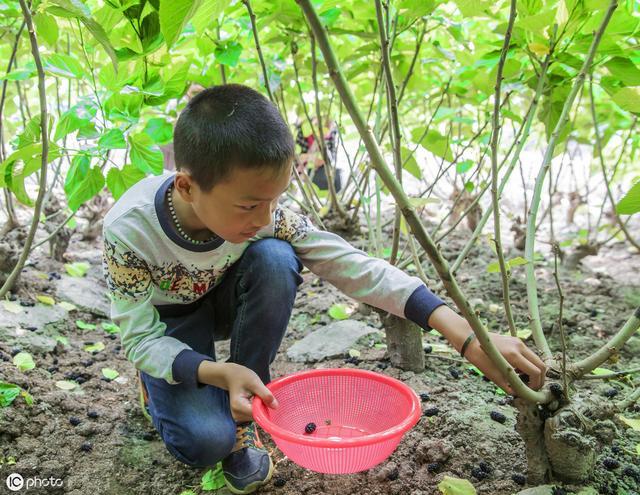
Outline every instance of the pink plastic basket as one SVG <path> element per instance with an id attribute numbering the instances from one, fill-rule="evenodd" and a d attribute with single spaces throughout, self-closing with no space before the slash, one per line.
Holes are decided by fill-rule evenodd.
<path id="1" fill-rule="evenodd" d="M 271 436 L 280 450 L 296 464 L 316 472 L 336 474 L 353 473 L 366 470 L 382 462 L 392 454 L 404 434 L 418 422 L 421 414 L 420 400 L 415 392 L 405 384 L 391 377 L 370 371 L 351 369 L 315 369 L 295 373 L 273 380 L 267 386 L 278 400 L 279 406 L 276 410 L 268 407 L 255 395 L 252 405 L 254 420 Z M 314 423 L 317 429 L 311 434 L 305 433 L 305 426 L 309 423 Z"/>

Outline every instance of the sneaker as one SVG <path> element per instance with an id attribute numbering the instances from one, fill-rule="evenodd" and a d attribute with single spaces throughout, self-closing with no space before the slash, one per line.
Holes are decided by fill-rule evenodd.
<path id="1" fill-rule="evenodd" d="M 137 369 L 137 378 L 139 393 L 139 401 L 141 408 L 143 414 L 148 421 L 152 424 L 152 419 L 150 413 L 148 404 L 149 402 L 148 397 L 148 393 L 145 386 L 143 381 L 140 375 L 140 371 Z"/>
<path id="2" fill-rule="evenodd" d="M 222 462 L 223 473 L 227 487 L 233 494 L 248 494 L 253 492 L 271 479 L 274 469 L 273 463 L 269 454 L 261 442 L 254 422 L 237 423 L 236 434 L 236 442 L 232 451 Z"/>

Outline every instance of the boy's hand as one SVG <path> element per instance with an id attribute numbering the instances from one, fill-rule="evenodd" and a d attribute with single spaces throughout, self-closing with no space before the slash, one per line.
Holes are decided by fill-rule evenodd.
<path id="1" fill-rule="evenodd" d="M 278 403 L 276 399 L 253 370 L 241 365 L 233 363 L 224 363 L 223 374 L 223 379 L 229 393 L 230 405 L 233 419 L 237 422 L 253 421 L 251 397 L 257 395 L 264 401 L 266 405 L 274 409 L 278 407 Z"/>
<path id="2" fill-rule="evenodd" d="M 499 351 L 517 372 L 526 374 L 529 378 L 528 385 L 535 390 L 540 389 L 544 383 L 546 368 L 542 360 L 530 349 L 519 338 L 490 332 L 490 338 Z M 465 352 L 465 358 L 479 369 L 489 379 L 509 394 L 515 395 L 514 391 L 502 376 L 489 357 L 483 350 L 478 341 L 474 339 Z"/>
<path id="3" fill-rule="evenodd" d="M 546 366 L 540 358 L 517 337 L 489 332 L 491 340 L 510 365 L 519 373 L 523 373 L 529 376 L 528 385 L 536 391 L 542 387 L 546 372 Z M 446 305 L 441 305 L 432 312 L 428 320 L 428 325 L 438 331 L 459 351 L 468 335 L 474 331 L 465 319 L 458 315 Z M 473 364 L 489 379 L 509 394 L 514 395 L 513 391 L 489 357 L 484 351 L 477 339 L 474 339 L 466 349 L 464 357 Z"/>

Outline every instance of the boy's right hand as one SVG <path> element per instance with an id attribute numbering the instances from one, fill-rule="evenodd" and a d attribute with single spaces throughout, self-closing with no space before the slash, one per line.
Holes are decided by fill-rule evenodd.
<path id="1" fill-rule="evenodd" d="M 228 390 L 232 417 L 236 422 L 253 421 L 251 398 L 255 395 L 259 396 L 266 405 L 274 409 L 278 407 L 277 400 L 254 371 L 244 366 L 234 363 L 215 363 L 205 360 L 202 364 L 210 369 L 203 370 L 201 381 Z"/>

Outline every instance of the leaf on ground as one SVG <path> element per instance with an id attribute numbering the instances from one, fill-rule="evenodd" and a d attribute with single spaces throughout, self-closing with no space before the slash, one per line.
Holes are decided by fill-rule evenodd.
<path id="1" fill-rule="evenodd" d="M 225 486 L 225 481 L 221 465 L 219 462 L 214 469 L 210 469 L 203 475 L 202 479 L 201 486 L 204 491 L 212 491 L 217 490 Z"/>
<path id="2" fill-rule="evenodd" d="M 461 479 L 445 476 L 443 480 L 438 484 L 438 488 L 443 495 L 476 495 L 476 491 L 474 487 L 469 481 L 465 479 Z"/>
<path id="3" fill-rule="evenodd" d="M 599 375 L 597 376 L 604 375 L 614 373 L 614 371 L 604 368 L 597 368 L 592 371 L 593 376 L 594 375 Z"/>
<path id="4" fill-rule="evenodd" d="M 640 418 L 630 419 L 632 418 L 627 418 L 621 415 L 618 416 L 621 421 L 622 421 L 635 431 L 640 431 Z"/>
<path id="5" fill-rule="evenodd" d="M 105 349 L 105 346 L 103 342 L 97 342 L 93 344 L 89 344 L 84 346 L 84 350 L 88 352 L 92 352 L 96 351 L 99 352 Z"/>
<path id="6" fill-rule="evenodd" d="M 64 309 L 69 312 L 74 311 L 76 311 L 78 308 L 74 305 L 68 302 L 63 301 L 58 303 L 58 305 Z"/>
<path id="7" fill-rule="evenodd" d="M 0 381 L 0 407 L 7 407 L 11 405 L 11 404 L 20 393 L 21 389 L 19 386 L 14 384 Z"/>
<path id="8" fill-rule="evenodd" d="M 84 320 L 76 320 L 76 324 L 79 329 L 86 330 L 94 330 L 97 328 L 95 324 L 91 324 L 83 321 Z"/>
<path id="9" fill-rule="evenodd" d="M 355 358 L 360 357 L 361 355 L 360 351 L 359 351 L 356 349 L 350 349 L 348 352 L 349 356 Z"/>
<path id="10" fill-rule="evenodd" d="M 340 320 L 348 319 L 349 315 L 347 312 L 347 307 L 343 304 L 337 303 L 333 305 L 329 310 L 329 314 L 333 319 Z"/>
<path id="11" fill-rule="evenodd" d="M 108 333 L 111 334 L 120 333 L 120 330 L 121 331 L 119 326 L 113 323 L 109 322 L 102 322 L 101 325 L 104 330 Z"/>
<path id="12" fill-rule="evenodd" d="M 118 371 L 115 370 L 110 368 L 102 368 L 102 373 L 104 377 L 110 380 L 115 380 L 119 375 Z"/>
<path id="13" fill-rule="evenodd" d="M 481 377 L 484 376 L 484 373 L 475 366 L 472 365 L 467 368 L 471 371 L 472 371 Z"/>
<path id="14" fill-rule="evenodd" d="M 17 314 L 22 312 L 23 310 L 22 306 L 21 306 L 17 303 L 13 301 L 6 300 L 2 300 L 2 304 L 5 310 L 12 313 Z"/>
<path id="15" fill-rule="evenodd" d="M 433 346 L 432 347 L 432 352 L 438 353 L 453 354 L 455 353 L 455 350 L 451 347 L 445 344 L 434 343 L 429 345 Z"/>
<path id="16" fill-rule="evenodd" d="M 65 390 L 69 391 L 74 389 L 78 387 L 79 384 L 76 382 L 68 380 L 60 380 L 55 382 L 55 386 L 63 390 Z"/>
<path id="17" fill-rule="evenodd" d="M 85 262 L 73 262 L 75 263 L 65 264 L 64 266 L 66 271 L 70 276 L 75 277 L 81 277 L 85 276 L 87 272 L 90 267 L 90 264 Z"/>
<path id="18" fill-rule="evenodd" d="M 36 297 L 38 301 L 44 304 L 53 306 L 54 304 L 55 306 L 55 301 L 53 297 L 45 295 L 37 295 Z"/>
<path id="19" fill-rule="evenodd" d="M 54 337 L 56 341 L 61 343 L 66 346 L 70 345 L 68 340 L 65 336 L 59 335 L 58 335 Z"/>
<path id="20" fill-rule="evenodd" d="M 27 352 L 20 352 L 14 356 L 13 360 L 13 364 L 17 366 L 20 371 L 27 371 L 35 368 L 35 363 L 31 355 Z"/>
<path id="21" fill-rule="evenodd" d="M 20 395 L 24 398 L 25 402 L 28 406 L 32 406 L 33 404 L 33 398 L 31 394 L 25 390 L 21 390 Z"/>
<path id="22" fill-rule="evenodd" d="M 517 335 L 520 339 L 525 340 L 531 336 L 532 334 L 531 330 L 529 329 L 520 329 L 522 330 L 517 330 Z"/>

